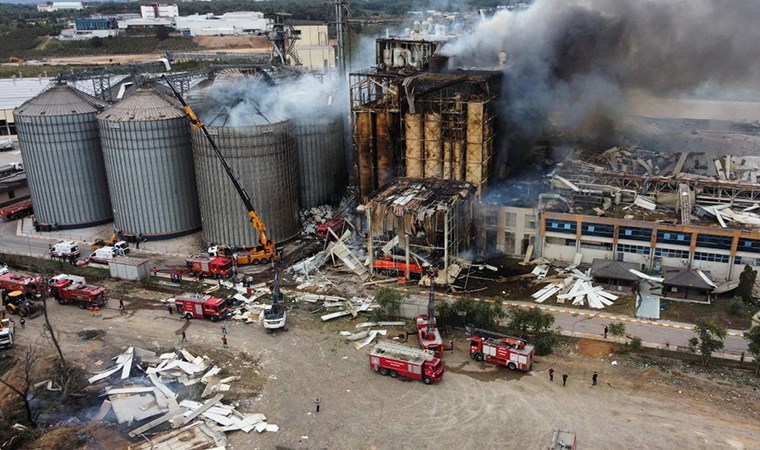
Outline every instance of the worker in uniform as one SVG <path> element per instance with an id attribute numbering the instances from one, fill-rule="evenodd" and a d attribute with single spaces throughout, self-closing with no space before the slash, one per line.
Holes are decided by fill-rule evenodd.
<path id="1" fill-rule="evenodd" d="M 315 400 L 316 412 L 318 413 L 320 410 L 320 400 L 318 399 Z"/>
<path id="2" fill-rule="evenodd" d="M 597 384 L 598 373 L 595 371 L 594 370 L 592 377 L 592 386 L 596 386 Z"/>
<path id="3" fill-rule="evenodd" d="M 608 333 L 608 327 L 609 326 L 605 325 L 604 330 L 604 338 L 607 339 Z"/>
<path id="4" fill-rule="evenodd" d="M 228 336 L 224 335 L 222 337 L 223 346 L 224 348 L 228 348 L 228 344 L 227 337 Z"/>
<path id="5" fill-rule="evenodd" d="M 173 309 L 171 305 L 169 304 L 167 307 L 168 311 L 170 314 L 171 316 L 173 313 Z"/>
<path id="6" fill-rule="evenodd" d="M 563 387 L 567 386 L 566 385 L 566 381 L 567 383 L 568 376 L 567 374 L 563 374 L 562 377 Z"/>
<path id="7" fill-rule="evenodd" d="M 20 322 L 22 330 L 23 329 L 25 329 L 25 322 L 26 322 L 24 317 L 21 317 Z"/>
<path id="8" fill-rule="evenodd" d="M 553 381 L 554 370 L 553 366 L 552 368 L 549 368 L 549 375 L 550 381 Z"/>

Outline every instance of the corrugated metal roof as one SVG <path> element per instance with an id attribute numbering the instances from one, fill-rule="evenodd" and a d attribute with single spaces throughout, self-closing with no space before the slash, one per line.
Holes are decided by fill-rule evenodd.
<path id="1" fill-rule="evenodd" d="M 56 84 L 49 89 L 24 103 L 14 111 L 14 116 L 60 116 L 74 114 L 78 114 L 97 113 L 107 106 L 107 104 L 76 89 L 64 84 Z"/>
<path id="2" fill-rule="evenodd" d="M 25 102 L 34 97 L 47 88 L 51 81 L 51 78 L 12 78 L 0 79 L 0 110 L 11 110 L 17 108 Z"/>
<path id="3" fill-rule="evenodd" d="M 147 121 L 171 119 L 184 117 L 184 112 L 180 110 L 177 106 L 158 94 L 152 88 L 141 88 L 103 112 L 97 118 L 112 121 Z"/>

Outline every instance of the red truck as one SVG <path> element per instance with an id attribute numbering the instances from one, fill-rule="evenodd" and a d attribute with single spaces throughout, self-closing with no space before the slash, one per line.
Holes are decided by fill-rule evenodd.
<path id="1" fill-rule="evenodd" d="M 394 378 L 401 376 L 422 381 L 426 384 L 438 383 L 442 379 L 444 368 L 443 362 L 430 351 L 418 349 L 390 342 L 379 342 L 370 353 L 370 368 L 378 372 L 382 375 L 389 375 Z"/>
<path id="2" fill-rule="evenodd" d="M 418 339 L 421 348 L 425 350 L 430 350 L 437 356 L 442 356 L 444 348 L 442 339 L 439 331 L 437 327 L 437 322 L 435 317 L 431 318 L 433 323 L 429 324 L 428 315 L 419 315 L 416 320 Z"/>
<path id="3" fill-rule="evenodd" d="M 32 297 L 43 292 L 44 284 L 42 278 L 38 277 L 28 276 L 16 274 L 9 272 L 7 272 L 0 275 L 0 289 L 4 289 L 6 292 L 19 291 L 23 292 L 28 297 Z"/>
<path id="4" fill-rule="evenodd" d="M 32 207 L 32 203 L 31 199 L 12 204 L 0 209 L 0 216 L 7 220 L 15 220 L 19 218 L 27 216 L 33 213 Z"/>
<path id="5" fill-rule="evenodd" d="M 476 335 L 471 338 L 470 347 L 470 357 L 480 361 L 485 361 L 505 366 L 511 370 L 529 371 L 532 367 L 534 360 L 534 346 L 528 344 L 522 339 L 490 332 L 486 332 L 483 330 L 477 330 Z"/>
<path id="6" fill-rule="evenodd" d="M 84 278 L 72 275 L 60 274 L 50 279 L 48 283 L 50 294 L 61 304 L 73 304 L 78 305 L 81 309 L 85 309 L 91 306 L 101 307 L 107 303 L 106 290 L 104 287 L 86 284 Z"/>
<path id="7" fill-rule="evenodd" d="M 186 259 L 186 265 L 189 270 L 194 273 L 205 277 L 222 278 L 227 278 L 232 275 L 233 265 L 233 261 L 230 259 L 222 257 L 215 257 L 202 255 L 198 255 Z"/>
<path id="8" fill-rule="evenodd" d="M 346 222 L 346 218 L 340 215 L 334 217 L 325 223 L 317 226 L 315 234 L 317 238 L 328 240 L 333 234 L 328 231 L 331 230 L 339 237 L 345 232 L 348 227 Z"/>
<path id="9" fill-rule="evenodd" d="M 373 268 L 379 272 L 385 272 L 406 273 L 406 264 L 404 259 L 395 259 L 392 257 L 382 257 L 373 261 Z M 409 265 L 409 270 L 410 276 L 414 275 L 421 276 L 425 269 L 420 265 L 410 260 Z"/>
<path id="10" fill-rule="evenodd" d="M 225 319 L 229 313 L 226 300 L 208 295 L 204 295 L 193 293 L 186 293 L 175 297 L 174 302 L 179 306 L 180 314 L 187 319 L 208 319 L 214 322 Z"/>

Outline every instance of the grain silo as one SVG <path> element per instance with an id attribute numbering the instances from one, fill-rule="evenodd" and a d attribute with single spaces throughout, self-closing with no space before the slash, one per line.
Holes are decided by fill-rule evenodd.
<path id="1" fill-rule="evenodd" d="M 249 193 L 254 208 L 267 227 L 267 237 L 277 242 L 291 238 L 300 232 L 299 215 L 299 181 L 296 149 L 291 121 L 277 118 L 267 110 L 263 111 L 245 93 L 256 93 L 261 86 L 247 85 L 252 81 L 247 78 L 237 78 L 227 92 L 213 91 L 190 97 L 191 105 L 205 123 L 210 133 L 239 181 Z M 253 228 L 244 205 L 210 145 L 200 130 L 195 129 L 192 133 L 193 153 L 204 239 L 210 243 L 237 246 L 251 246 L 258 244 L 258 234 Z"/>
<path id="2" fill-rule="evenodd" d="M 328 203 L 333 194 L 342 192 L 345 180 L 345 164 L 343 126 L 342 119 L 331 107 L 325 106 L 322 110 L 310 111 L 309 116 L 294 118 L 296 143 L 298 151 L 301 207 L 305 209 Z"/>
<path id="3" fill-rule="evenodd" d="M 98 134 L 97 115 L 107 104 L 64 84 L 59 83 L 23 104 L 14 111 L 20 148 L 28 179 L 29 188 L 36 220 L 43 226 L 56 226 L 60 228 L 80 228 L 110 222 L 112 215 L 105 170 Z"/>
<path id="4" fill-rule="evenodd" d="M 151 88 L 139 88 L 135 92 L 102 113 L 98 117 L 115 227 L 126 235 L 143 236 L 147 239 L 162 239 L 176 237 L 196 231 L 200 228 L 200 216 L 195 181 L 189 123 L 182 110 Z"/>

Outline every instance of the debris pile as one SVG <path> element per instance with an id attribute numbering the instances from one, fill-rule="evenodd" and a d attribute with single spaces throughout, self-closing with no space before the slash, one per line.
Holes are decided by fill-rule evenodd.
<path id="1" fill-rule="evenodd" d="M 320 205 L 320 206 L 300 211 L 300 217 L 302 225 L 302 232 L 306 235 L 315 235 L 317 230 L 317 226 L 325 223 L 329 220 L 332 219 L 335 213 L 333 209 L 330 205 Z"/>
<path id="2" fill-rule="evenodd" d="M 221 403 L 224 392 L 229 390 L 233 382 L 240 380 L 239 376 L 219 377 L 222 368 L 214 365 L 208 357 L 194 356 L 184 349 L 159 355 L 150 351 L 130 346 L 125 352 L 113 358 L 115 362 L 114 366 L 89 378 L 89 383 L 93 384 L 107 379 L 119 372 L 118 380 L 104 387 L 106 399 L 93 420 L 102 422 L 112 411 L 114 419 L 120 424 L 132 425 L 152 419 L 129 432 L 130 437 L 143 436 L 151 430 L 167 422 L 176 430 L 159 436 L 154 443 L 160 443 L 165 448 L 172 448 L 170 442 L 187 440 L 212 441 L 215 446 L 224 447 L 225 443 L 224 432 L 237 431 L 250 432 L 279 431 L 276 425 L 267 423 L 265 415 L 238 412 L 234 406 Z M 210 398 L 202 403 L 194 399 L 181 397 L 189 393 L 183 388 L 199 384 L 205 385 L 200 399 Z"/>
<path id="3" fill-rule="evenodd" d="M 546 286 L 531 295 L 537 303 L 541 303 L 555 296 L 560 304 L 569 299 L 573 305 L 583 306 L 585 304 L 594 309 L 602 309 L 606 306 L 610 306 L 619 297 L 605 291 L 602 286 L 593 286 L 589 268 L 586 274 L 575 268 L 568 270 L 556 268 L 557 275 L 550 279 L 545 278 L 549 270 L 548 264 L 536 267 L 532 273 L 545 281 L 550 281 Z"/>
<path id="4" fill-rule="evenodd" d="M 381 322 L 364 322 L 356 325 L 356 329 L 365 328 L 369 328 L 368 330 L 362 330 L 357 332 L 341 331 L 339 333 L 346 341 L 355 342 L 354 345 L 355 349 L 359 350 L 365 347 L 375 340 L 380 335 L 387 336 L 387 330 L 383 329 L 377 330 L 370 329 L 377 326 L 385 327 L 390 326 L 404 326 L 406 322 L 400 321 L 383 321 Z"/>

